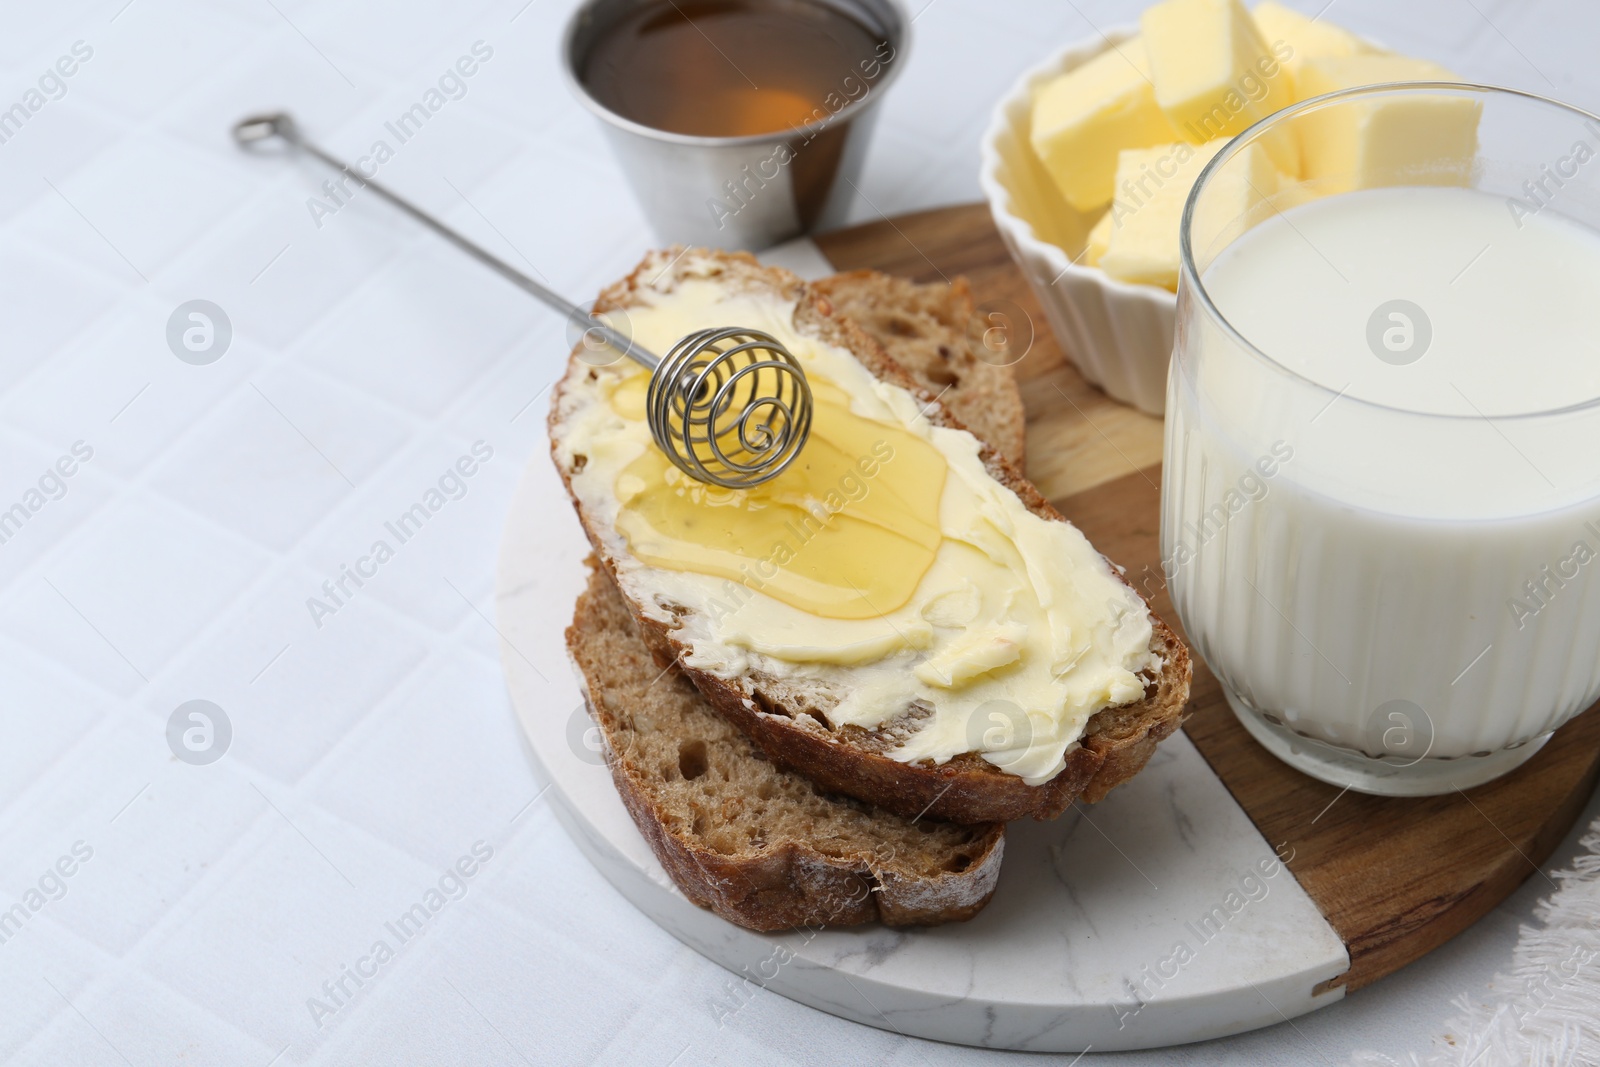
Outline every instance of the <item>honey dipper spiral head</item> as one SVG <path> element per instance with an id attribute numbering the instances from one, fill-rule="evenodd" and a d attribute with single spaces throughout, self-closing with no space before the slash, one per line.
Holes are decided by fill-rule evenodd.
<path id="1" fill-rule="evenodd" d="M 728 328 L 703 330 L 685 337 L 669 351 L 651 377 L 647 399 L 648 425 L 655 440 L 676 466 L 698 480 L 730 489 L 746 489 L 775 477 L 791 463 L 806 442 L 812 420 L 812 394 L 798 360 L 773 337 L 757 330 Z"/>

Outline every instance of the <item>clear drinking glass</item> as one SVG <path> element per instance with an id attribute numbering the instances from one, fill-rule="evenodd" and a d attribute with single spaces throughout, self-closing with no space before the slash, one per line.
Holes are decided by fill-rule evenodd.
<path id="1" fill-rule="evenodd" d="M 1236 716 L 1265 747 L 1293 766 L 1332 783 L 1382 795 L 1425 795 L 1469 787 L 1505 774 L 1532 756 L 1558 727 L 1600 697 L 1600 339 L 1590 327 L 1600 295 L 1600 118 L 1557 102 L 1510 90 L 1449 82 L 1364 87 L 1306 101 L 1257 124 L 1216 154 L 1191 193 L 1183 219 L 1178 324 L 1168 392 L 1161 544 L 1172 599 L 1192 644 L 1220 679 Z M 1325 154 L 1314 180 L 1262 180 L 1262 150 L 1286 142 Z"/>

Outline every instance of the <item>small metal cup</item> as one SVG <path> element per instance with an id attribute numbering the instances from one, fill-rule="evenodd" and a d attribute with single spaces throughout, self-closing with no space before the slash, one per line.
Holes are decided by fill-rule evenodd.
<path id="1" fill-rule="evenodd" d="M 664 131 L 637 123 L 604 107 L 590 95 L 578 76 L 592 48 L 626 15 L 640 7 L 659 5 L 663 0 L 589 0 L 578 8 L 567 25 L 562 48 L 562 68 L 575 95 L 600 119 L 633 190 L 657 234 L 665 241 L 731 249 L 760 250 L 804 233 L 840 225 L 864 159 L 878 101 L 905 63 L 911 22 L 901 0 L 813 0 L 853 16 L 887 42 L 890 52 L 863 62 L 861 69 L 840 74 L 840 83 L 812 122 L 788 131 L 733 137 L 694 136 Z M 761 57 L 751 56 L 748 61 L 757 68 Z"/>

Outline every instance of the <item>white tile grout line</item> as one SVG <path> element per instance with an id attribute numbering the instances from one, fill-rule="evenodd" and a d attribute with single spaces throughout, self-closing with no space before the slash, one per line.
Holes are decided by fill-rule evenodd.
<path id="1" fill-rule="evenodd" d="M 432 664 L 443 658 L 435 650 L 402 679 L 390 687 L 379 701 L 346 730 L 344 736 L 293 784 L 281 783 L 302 807 L 312 809 L 321 820 L 390 855 L 414 864 L 421 870 L 431 868 L 438 858 L 418 856 L 358 823 L 352 823 L 336 812 L 316 802 L 312 796 L 337 770 L 342 758 L 339 752 L 362 747 L 370 736 L 381 728 L 375 721 L 385 713 L 392 714 L 398 706 L 411 698 L 418 687 L 418 680 Z M 179 902 L 188 902 L 210 882 L 223 882 L 209 892 L 224 891 L 226 879 L 216 872 L 211 876 L 199 878 L 171 904 L 168 916 L 158 920 L 139 940 L 136 949 L 156 940 L 155 933 L 161 926 L 182 925 L 182 918 L 174 918 Z M 270 840 L 262 840 L 233 862 L 234 868 L 242 868 L 270 845 Z M 259 770 L 245 768 L 234 773 L 252 782 L 257 778 L 276 781 Z M 506 836 L 494 835 L 486 829 L 485 834 L 496 836 L 507 845 L 531 832 L 525 827 Z M 149 980 L 161 983 L 175 995 L 187 999 L 186 995 L 155 974 L 141 971 Z M 225 848 L 223 855 L 229 857 L 247 844 L 248 836 L 241 836 Z M 256 818 L 254 825 L 269 824 L 274 816 L 264 809 Z M 527 916 L 516 916 L 525 922 Z"/>
<path id="2" fill-rule="evenodd" d="M 417 422 L 432 423 L 435 437 L 443 427 L 441 424 L 451 419 L 455 409 L 475 401 L 486 382 L 494 377 L 511 354 L 511 350 L 516 347 L 514 342 L 509 348 L 506 356 L 492 361 L 484 367 L 483 373 L 463 386 L 459 397 L 433 420 L 420 420 L 409 412 L 405 412 L 408 421 L 412 423 L 413 431 L 418 428 Z M 185 435 L 179 435 L 169 441 L 151 457 L 147 461 L 139 476 L 131 480 L 134 484 L 125 484 L 124 491 L 116 496 L 126 497 L 138 492 L 145 474 L 159 467 L 169 455 L 181 448 Z M 261 370 L 265 371 L 271 369 L 281 367 L 287 362 L 287 353 L 283 350 L 276 350 L 270 345 L 265 350 L 268 355 Z M 404 698 L 410 678 L 389 688 L 383 703 Z M 381 260 L 372 273 L 375 275 L 381 273 L 389 263 L 395 262 L 404 251 L 395 249 Z M 240 539 L 237 531 L 225 526 L 221 526 L 206 516 L 200 516 L 210 525 L 218 529 L 227 536 L 236 540 Z M 337 313 L 340 305 L 352 298 L 362 286 L 358 286 L 325 312 L 324 317 Z M 243 605 L 254 600 L 252 586 L 248 586 L 236 596 L 236 603 Z M 315 536 L 315 526 L 303 534 L 298 544 L 297 548 Z M 236 385 L 233 391 L 222 394 L 218 401 L 218 406 L 225 404 L 240 387 Z M 106 693 L 114 705 L 128 702 L 116 693 Z M 357 727 L 363 721 L 376 715 L 379 709 L 375 706 L 358 720 Z M 254 546 L 268 554 L 290 556 L 293 552 L 279 554 L 263 546 Z M 188 510 L 182 503 L 162 497 L 167 502 L 183 510 Z M 280 572 L 288 561 L 280 558 L 278 564 L 273 570 Z M 107 474 L 108 479 L 113 483 L 124 481 L 113 474 Z M 303 337 L 317 327 L 314 321 L 300 337 Z M 386 613 L 403 617 L 404 613 L 395 612 L 391 609 Z M 338 383 L 341 388 L 348 388 L 350 383 L 342 381 Z M 272 579 L 263 577 L 262 582 L 252 584 L 259 586 Z M 107 313 L 108 317 L 116 313 L 114 305 Z M 115 507 L 118 500 L 109 500 L 108 505 Z M 384 399 L 380 397 L 374 398 L 379 404 L 384 404 Z M 180 650 L 174 661 L 181 659 L 183 654 Z M 351 739 L 360 730 L 351 730 Z M 326 757 L 318 763 L 325 764 L 329 761 Z M 447 432 L 451 436 L 456 436 L 458 432 Z M 117 716 L 105 716 L 108 721 Z M 85 522 L 83 526 L 88 527 L 91 523 Z M 156 678 L 156 684 L 160 684 L 160 679 Z M 82 267 L 78 263 L 73 267 Z M 481 655 L 474 650 L 474 655 Z M 413 432 L 413 442 L 416 436 Z"/>
<path id="3" fill-rule="evenodd" d="M 165 446 L 147 460 L 144 468 L 131 484 L 111 473 L 104 475 L 112 485 L 123 483 L 123 492 L 114 495 L 114 498 L 105 502 L 113 508 L 119 503 L 115 497 L 125 497 L 135 494 L 142 488 L 141 484 L 144 480 L 144 475 L 160 466 L 166 456 L 181 447 L 184 435 L 179 435 L 167 442 Z M 406 690 L 407 686 L 403 682 L 390 688 L 387 695 L 389 699 L 396 700 L 403 699 L 402 695 Z M 284 353 L 280 352 L 274 353 L 268 345 L 269 359 L 263 369 L 282 364 Z M 474 381 L 468 383 L 462 390 L 463 398 L 467 397 L 476 392 L 482 381 Z M 114 693 L 106 693 L 111 706 L 126 705 L 129 701 Z M 79 525 L 81 529 L 92 529 L 98 513 L 87 517 Z M 108 725 L 120 721 L 122 717 L 114 714 L 103 716 L 102 721 Z M 118 310 L 118 302 L 114 300 L 107 310 L 102 318 L 111 316 L 116 314 Z M 236 603 L 247 603 L 250 599 L 248 588 L 242 592 L 236 597 Z M 484 378 L 489 377 L 489 373 L 499 369 L 497 361 L 492 361 L 485 369 L 486 373 L 479 377 Z M 385 262 L 396 258 L 396 254 L 392 253 L 381 261 L 373 274 L 381 272 Z M 28 806 L 25 802 L 19 805 L 7 805 L 14 811 L 18 810 L 25 811 Z M 219 400 L 219 405 L 228 401 L 232 393 L 225 393 Z M 192 884 L 191 889 L 200 887 L 207 879 L 203 878 Z M 73 262 L 68 264 L 74 269 L 83 269 L 84 264 Z M 88 323 L 84 331 L 78 331 L 81 334 L 95 328 L 95 323 Z M 377 706 L 370 709 L 364 718 L 377 714 Z M 336 313 L 341 300 L 329 309 L 328 313 Z M 225 853 L 234 851 L 234 845 L 225 847 Z M 228 536 L 235 536 L 237 532 L 227 529 Z M 83 678 L 94 688 L 99 688 L 93 682 Z M 354 294 L 347 293 L 343 300 L 348 300 Z M 302 543 L 312 534 L 309 530 L 307 535 L 302 538 Z M 42 364 L 50 362 L 48 358 L 39 362 Z M 273 354 L 278 355 L 276 359 L 270 358 Z M 68 346 L 70 346 L 73 339 L 69 339 Z M 441 413 L 441 423 L 445 413 Z M 25 385 L 25 382 L 19 382 L 18 385 Z M 235 846 L 243 842 L 234 842 Z M 36 561 L 35 568 L 40 565 Z M 360 831 L 364 836 L 366 831 Z M 265 550 L 270 553 L 271 549 Z M 63 664 L 62 669 L 66 669 Z"/>
<path id="4" fill-rule="evenodd" d="M 274 832 L 264 828 L 275 825 L 277 817 L 264 807 L 252 821 L 250 830 L 244 831 L 225 847 L 216 865 L 171 901 L 166 913 L 147 929 L 121 959 L 125 965 L 150 953 L 190 917 L 178 904 L 194 904 L 197 894 L 201 905 L 227 889 L 227 883 L 273 844 Z M 312 809 L 320 820 L 383 854 L 383 862 L 397 860 L 414 867 L 418 885 L 426 881 L 437 864 L 438 857 L 423 857 L 401 848 L 386 838 L 311 800 L 307 794 L 316 791 L 315 767 L 294 784 L 283 784 L 285 791 L 298 798 L 303 807 Z M 213 1018 L 217 1018 L 155 972 L 141 969 L 136 972 Z M 257 769 L 234 770 L 235 788 L 243 789 L 258 779 L 276 781 Z M 492 827 L 482 829 L 487 838 L 494 837 L 508 846 L 532 832 L 525 827 L 538 824 L 537 820 L 507 835 L 494 834 Z M 391 706 L 406 697 L 398 684 L 380 703 Z M 91 940 L 81 942 L 112 960 L 118 959 Z M 337 748 L 356 738 L 354 728 Z M 244 1035 L 230 1020 L 217 1020 Z M 527 915 L 515 915 L 516 921 L 527 922 Z M 104 976 L 101 970 L 91 980 L 98 982 Z M 262 840 L 251 840 L 251 829 Z M 289 834 L 290 830 L 280 828 L 279 834 Z"/>
<path id="5" fill-rule="evenodd" d="M 320 540 L 320 533 L 354 512 L 360 492 L 349 494 L 303 532 L 295 545 L 285 551 L 271 548 L 179 500 L 145 485 L 191 434 L 200 434 L 208 423 L 220 419 L 224 408 L 249 385 L 243 380 L 217 399 L 212 415 L 198 421 L 150 458 L 139 474 L 129 479 L 102 471 L 116 488 L 93 514 L 113 514 L 133 499 L 155 499 L 203 524 L 213 533 L 274 560 L 256 580 L 241 588 L 229 608 L 210 620 L 212 627 L 225 627 L 255 601 L 257 595 L 288 571 L 301 567 L 317 573 L 305 556 L 307 548 Z M 450 440 L 463 449 L 467 442 L 458 429 L 436 425 L 430 434 L 428 421 L 389 404 L 390 412 L 408 417 L 408 437 L 389 459 L 367 473 L 367 481 L 377 484 L 402 465 L 407 456 L 421 451 L 434 440 Z M 87 514 L 79 524 L 14 578 L 0 583 L 0 596 L 33 573 L 42 573 L 51 560 L 67 559 L 78 543 L 94 534 L 95 528 Z M 464 386 L 456 402 L 439 415 L 437 422 L 446 422 L 446 412 L 469 405 L 479 389 L 487 386 L 498 368 L 516 358 L 519 342 L 513 342 L 501 356 L 486 366 L 478 378 Z M 343 380 L 311 373 L 339 391 L 371 399 L 370 395 L 355 391 Z M 180 649 L 168 663 L 155 670 L 149 684 L 157 687 L 165 670 L 195 648 Z M 431 631 L 428 620 L 412 619 Z"/>

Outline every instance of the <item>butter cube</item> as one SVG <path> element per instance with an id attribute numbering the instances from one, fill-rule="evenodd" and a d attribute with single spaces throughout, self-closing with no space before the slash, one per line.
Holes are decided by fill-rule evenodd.
<path id="1" fill-rule="evenodd" d="M 1321 20 L 1314 20 L 1299 12 L 1270 0 L 1265 0 L 1251 12 L 1262 38 L 1274 56 L 1281 61 L 1290 78 L 1291 86 L 1295 83 L 1304 64 L 1308 59 L 1348 56 L 1376 52 L 1373 48 L 1345 30 Z"/>
<path id="2" fill-rule="evenodd" d="M 1245 231 L 1271 216 L 1282 212 L 1305 200 L 1300 180 L 1279 171 L 1262 144 L 1252 143 L 1224 161 L 1212 175 L 1207 192 L 1197 203 L 1191 229 L 1191 241 L 1194 253 L 1202 267 Z"/>
<path id="3" fill-rule="evenodd" d="M 1137 37 L 1114 47 L 1048 83 L 1035 95 L 1030 143 L 1065 200 L 1080 212 L 1094 212 L 1111 201 L 1117 154 L 1121 149 L 1143 147 L 1173 140 L 1174 134 L 1155 98 L 1144 49 Z"/>
<path id="4" fill-rule="evenodd" d="M 1179 275 L 1179 238 L 1182 212 L 1194 184 L 1205 165 L 1227 144 L 1219 140 L 1198 146 L 1182 143 L 1120 153 L 1117 176 L 1118 196 L 1109 214 L 1114 220 L 1108 248 L 1098 263 L 1108 274 L 1125 281 L 1176 289 Z M 1195 233 L 1197 252 L 1204 253 L 1217 237 L 1249 227 L 1267 215 L 1281 180 L 1272 159 L 1260 143 L 1251 143 L 1223 165 L 1206 195 Z"/>
<path id="5" fill-rule="evenodd" d="M 1114 223 L 1113 212 L 1108 210 L 1090 231 L 1082 261 L 1089 266 L 1098 266 L 1108 248 Z"/>
<path id="6" fill-rule="evenodd" d="M 1272 53 L 1240 0 L 1164 0 L 1143 12 L 1141 27 L 1157 102 L 1181 136 L 1196 144 L 1233 135 L 1293 102 L 1293 90 L 1280 58 Z M 1279 168 L 1293 175 L 1299 167 L 1298 151 L 1291 130 L 1280 129 L 1264 144 Z"/>
<path id="7" fill-rule="evenodd" d="M 1481 103 L 1467 96 L 1417 94 L 1410 98 L 1384 97 L 1332 107 L 1303 116 L 1299 121 L 1303 174 L 1320 196 L 1355 189 L 1403 185 L 1467 185 L 1476 153 Z M 1453 73 L 1432 62 L 1385 54 L 1307 59 L 1300 73 L 1297 90 L 1305 98 L 1357 86 L 1391 82 L 1459 80 Z"/>

